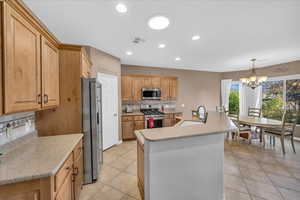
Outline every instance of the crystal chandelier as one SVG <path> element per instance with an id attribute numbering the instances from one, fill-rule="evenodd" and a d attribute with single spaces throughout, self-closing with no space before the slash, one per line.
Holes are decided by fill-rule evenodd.
<path id="1" fill-rule="evenodd" d="M 251 88 L 254 89 L 258 87 L 264 82 L 267 80 L 267 76 L 257 76 L 256 74 L 255 67 L 255 63 L 256 59 L 251 59 L 252 64 L 251 75 L 249 78 L 241 78 L 240 81 L 245 85 L 246 85 Z"/>

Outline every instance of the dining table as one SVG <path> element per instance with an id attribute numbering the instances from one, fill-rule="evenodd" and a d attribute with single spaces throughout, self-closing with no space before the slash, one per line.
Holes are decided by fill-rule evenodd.
<path id="1" fill-rule="evenodd" d="M 254 126 L 260 129 L 261 129 L 260 134 L 262 131 L 262 129 L 267 128 L 280 128 L 282 125 L 282 121 L 278 120 L 271 119 L 262 117 L 257 117 L 241 115 L 239 116 L 229 116 L 232 120 L 236 120 L 241 124 L 250 126 Z M 262 135 L 261 133 L 260 136 L 260 142 L 262 142 Z"/>
<path id="2" fill-rule="evenodd" d="M 254 126 L 262 128 L 276 128 L 281 126 L 282 125 L 282 121 L 271 119 L 266 118 L 262 117 L 243 116 L 242 116 L 239 116 L 238 119 L 239 123 L 244 124 L 251 126 Z"/>

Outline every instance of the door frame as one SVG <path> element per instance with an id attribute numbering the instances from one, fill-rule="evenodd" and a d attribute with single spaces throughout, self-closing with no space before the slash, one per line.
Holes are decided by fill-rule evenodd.
<path id="1" fill-rule="evenodd" d="M 109 74 L 98 72 L 97 73 L 96 78 L 98 82 L 100 82 L 102 85 L 100 78 L 100 77 L 104 77 L 114 79 L 117 81 L 117 85 L 116 83 L 117 89 L 116 87 L 117 91 L 117 122 L 118 126 L 117 131 L 117 135 L 118 137 L 116 145 L 121 144 L 122 142 L 120 135 L 120 131 L 121 131 L 120 127 L 121 117 L 120 107 L 120 103 L 119 96 L 120 98 L 119 89 L 119 79 L 120 79 L 118 75 Z M 111 148 L 110 146 L 108 149 Z M 103 105 L 102 106 L 103 108 Z"/>

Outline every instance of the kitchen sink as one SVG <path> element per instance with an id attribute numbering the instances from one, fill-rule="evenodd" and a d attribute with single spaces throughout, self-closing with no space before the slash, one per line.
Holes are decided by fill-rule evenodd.
<path id="1" fill-rule="evenodd" d="M 195 125 L 199 125 L 204 124 L 202 122 L 194 121 L 185 121 L 183 122 L 179 125 L 179 126 L 183 127 Z"/>

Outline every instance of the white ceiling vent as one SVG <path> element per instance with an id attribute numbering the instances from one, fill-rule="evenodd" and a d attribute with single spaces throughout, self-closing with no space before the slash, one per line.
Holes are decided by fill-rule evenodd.
<path id="1" fill-rule="evenodd" d="M 145 39 L 139 37 L 135 37 L 133 41 L 132 42 L 136 44 L 140 44 L 145 42 Z"/>

